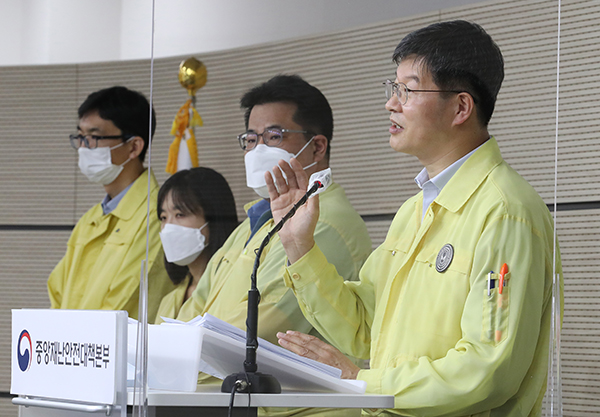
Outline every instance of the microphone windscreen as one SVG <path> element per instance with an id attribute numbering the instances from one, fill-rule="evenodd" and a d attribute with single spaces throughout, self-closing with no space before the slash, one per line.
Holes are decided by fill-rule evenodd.
<path id="1" fill-rule="evenodd" d="M 312 187 L 315 182 L 320 182 L 322 185 L 315 193 L 310 196 L 312 197 L 326 190 L 332 183 L 332 177 L 331 168 L 327 168 L 327 169 L 313 173 L 309 179 L 309 183 L 308 190 Z"/>

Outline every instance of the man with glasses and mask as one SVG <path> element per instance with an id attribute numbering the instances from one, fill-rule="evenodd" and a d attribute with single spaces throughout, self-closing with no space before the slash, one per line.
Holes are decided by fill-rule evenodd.
<path id="1" fill-rule="evenodd" d="M 163 254 L 159 236 L 160 225 L 156 213 L 156 200 L 159 187 L 153 174 L 143 167 L 145 155 L 155 128 L 154 110 L 152 110 L 152 128 L 150 133 L 150 105 L 143 95 L 123 87 L 113 87 L 91 93 L 78 109 L 78 133 L 70 136 L 70 144 L 78 153 L 80 171 L 92 182 L 103 186 L 106 194 L 102 202 L 91 208 L 77 223 L 68 241 L 66 254 L 51 273 L 47 284 L 52 308 L 126 310 L 133 319 L 138 317 L 139 289 L 142 262 L 146 257 L 146 223 L 148 200 L 148 175 L 151 183 L 148 270 L 148 320 L 153 321 L 162 297 L 174 288 L 163 265 Z"/>
<path id="2" fill-rule="evenodd" d="M 246 330 L 247 298 L 256 250 L 274 225 L 266 188 L 265 173 L 273 168 L 282 159 L 288 161 L 294 156 L 308 175 L 329 168 L 330 143 L 333 131 L 333 116 L 328 101 L 320 91 L 296 75 L 279 75 L 249 91 L 241 98 L 241 105 L 245 110 L 246 132 L 238 136 L 239 144 L 244 154 L 247 183 L 261 198 L 244 206 L 248 217 L 230 236 L 223 246 L 210 260 L 194 294 L 183 306 L 177 318 L 186 321 L 200 314 L 208 313 Z M 350 204 L 341 186 L 334 182 L 321 196 L 321 213 L 316 226 L 315 237 L 327 257 L 344 279 L 355 280 L 364 261 L 371 251 L 371 242 L 364 222 Z M 292 291 L 286 288 L 282 277 L 285 264 L 285 253 L 276 234 L 265 248 L 257 274 L 257 281 L 260 294 L 258 336 L 273 342 L 277 341 L 276 333 L 291 328 L 307 333 L 313 328 L 304 318 Z M 200 382 L 206 382 L 211 379 L 201 374 Z"/>
<path id="3" fill-rule="evenodd" d="M 318 197 L 311 200 L 278 232 L 289 259 L 285 275 L 286 284 L 292 288 L 307 318 L 323 336 L 346 354 L 370 359 L 370 369 L 358 369 L 334 347 L 297 331 L 278 334 L 281 345 L 297 353 L 342 368 L 342 378 L 366 380 L 368 393 L 395 395 L 395 407 L 375 415 L 462 416 L 539 416 L 545 391 L 552 311 L 553 263 L 561 276 L 560 257 L 554 243 L 553 220 L 545 204 L 532 187 L 502 159 L 497 142 L 486 129 L 504 76 L 502 53 L 482 27 L 464 20 L 434 24 L 408 34 L 397 47 L 392 58 L 397 65 L 395 79 L 386 81 L 387 109 L 390 113 L 390 145 L 394 150 L 416 156 L 424 167 L 415 180 L 423 191 L 405 202 L 398 210 L 383 244 L 373 252 L 361 270 L 359 282 L 343 282 L 311 236 L 319 212 Z M 307 179 L 298 160 L 279 164 L 282 170 L 274 170 L 275 188 L 271 175 L 267 180 L 274 218 L 279 220 L 306 189 Z M 561 288 L 556 302 L 561 303 Z"/>

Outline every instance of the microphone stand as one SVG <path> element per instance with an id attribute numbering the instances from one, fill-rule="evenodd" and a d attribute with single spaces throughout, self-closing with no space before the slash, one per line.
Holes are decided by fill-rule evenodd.
<path id="1" fill-rule="evenodd" d="M 308 199 L 313 194 L 324 185 L 319 181 L 315 181 L 308 191 L 305 194 L 267 235 L 256 252 L 256 256 L 251 277 L 251 287 L 248 293 L 248 297 L 246 351 L 246 358 L 243 364 L 245 371 L 228 375 L 223 382 L 221 388 L 221 392 L 231 393 L 234 389 L 238 392 L 247 393 L 281 393 L 281 388 L 280 384 L 274 376 L 267 374 L 257 372 L 256 353 L 258 346 L 257 334 L 258 320 L 258 305 L 260 301 L 260 295 L 257 285 L 257 272 L 260 262 L 260 258 L 264 249 L 271 239 Z"/>

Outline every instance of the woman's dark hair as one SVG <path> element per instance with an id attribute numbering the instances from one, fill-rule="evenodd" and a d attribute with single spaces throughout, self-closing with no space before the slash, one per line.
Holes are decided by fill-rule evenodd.
<path id="1" fill-rule="evenodd" d="M 233 194 L 227 182 L 223 176 L 210 168 L 200 167 L 177 172 L 164 182 L 159 191 L 157 201 L 157 212 L 159 219 L 162 213 L 162 207 L 166 198 L 170 195 L 175 208 L 186 214 L 203 215 L 208 224 L 209 234 L 208 244 L 203 252 L 210 257 L 221 247 L 231 233 L 238 225 L 237 213 Z M 176 285 L 182 282 L 189 272 L 188 266 L 179 266 L 169 262 L 165 259 L 165 266 L 171 280 Z"/>

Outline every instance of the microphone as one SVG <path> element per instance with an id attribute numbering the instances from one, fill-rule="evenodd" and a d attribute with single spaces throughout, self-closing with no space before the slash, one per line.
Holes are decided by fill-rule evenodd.
<path id="1" fill-rule="evenodd" d="M 311 197 L 320 193 L 326 190 L 332 183 L 332 179 L 331 168 L 327 168 L 327 169 L 313 173 L 309 180 L 309 184 L 314 185 L 315 182 L 319 182 L 320 184 L 319 188 L 309 197 Z M 309 186 L 309 190 L 312 188 Z"/>
<path id="2" fill-rule="evenodd" d="M 297 210 L 303 205 L 304 205 L 309 198 L 322 192 L 331 185 L 332 181 L 331 168 L 326 169 L 312 174 L 309 180 L 309 186 L 307 191 L 303 196 L 268 234 L 265 240 L 268 239 L 264 246 L 269 242 L 273 235 L 278 232 L 289 219 L 294 216 Z"/>
<path id="3" fill-rule="evenodd" d="M 328 168 L 310 175 L 308 191 L 302 197 L 268 233 L 257 250 L 251 278 L 251 287 L 248 293 L 248 298 L 246 348 L 246 358 L 243 364 L 245 371 L 228 375 L 222 383 L 221 392 L 231 393 L 233 390 L 245 393 L 281 393 L 281 387 L 276 378 L 270 375 L 257 372 L 256 353 L 258 346 L 257 334 L 258 320 L 258 305 L 260 301 L 260 295 L 257 285 L 257 271 L 260 263 L 260 259 L 263 251 L 271 239 L 309 198 L 320 193 L 329 187 L 332 182 L 331 168 Z"/>

